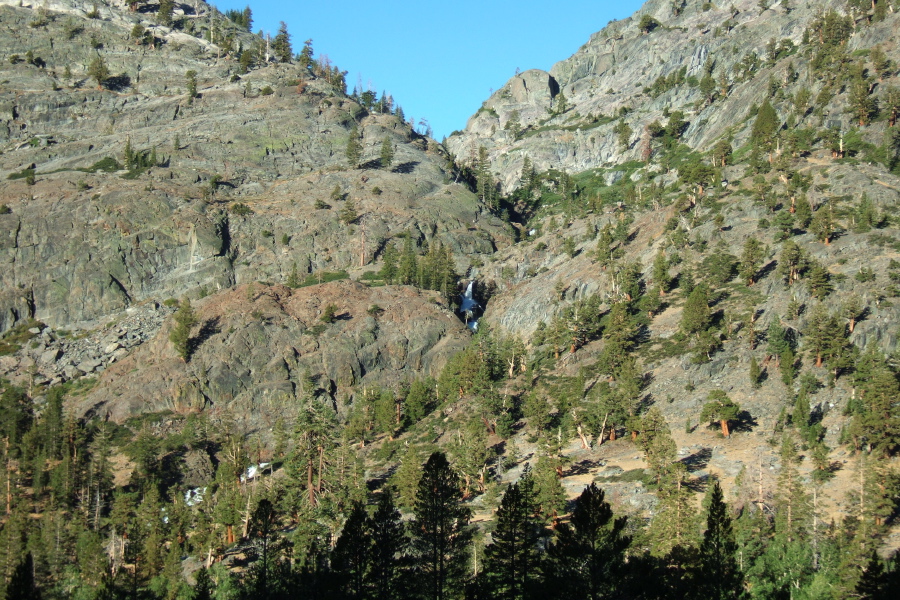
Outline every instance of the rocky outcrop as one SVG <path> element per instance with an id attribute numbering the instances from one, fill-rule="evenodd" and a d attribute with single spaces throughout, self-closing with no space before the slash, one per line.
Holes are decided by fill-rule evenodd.
<path id="1" fill-rule="evenodd" d="M 436 300 L 436 294 L 404 286 L 369 287 L 347 280 L 293 290 L 282 286 L 246 285 L 197 302 L 200 323 L 192 337 L 194 350 L 188 362 L 179 359 L 167 338 L 173 322 L 169 320 L 152 340 L 104 371 L 96 387 L 76 408 L 81 413 L 120 421 L 143 412 L 224 410 L 254 418 L 273 418 L 272 410 L 287 415 L 298 406 L 298 399 L 313 394 L 327 398 L 342 410 L 355 391 L 376 386 L 392 386 L 416 376 L 437 375 L 448 359 L 466 344 L 470 334 L 461 320 Z M 322 316 L 329 305 L 336 307 L 334 323 L 323 322 Z"/>
<path id="2" fill-rule="evenodd" d="M 0 375 L 31 386 L 53 386 L 86 376 L 97 376 L 109 366 L 128 355 L 132 349 L 153 338 L 167 317 L 174 309 L 152 302 L 130 307 L 118 318 L 95 330 L 77 333 L 63 329 L 55 330 L 40 322 L 28 331 L 33 335 L 21 350 L 14 355 L 0 358 Z"/>
<path id="3" fill-rule="evenodd" d="M 649 0 L 633 17 L 611 23 L 591 37 L 573 56 L 555 64 L 549 73 L 533 70 L 516 75 L 487 99 L 479 111 L 469 119 L 466 129 L 448 138 L 446 147 L 463 162 L 474 163 L 479 146 L 485 146 L 501 192 L 508 193 L 519 186 L 522 165 L 526 155 L 539 172 L 552 168 L 574 173 L 642 159 L 647 147 L 646 127 L 655 120 L 665 124 L 669 111 L 682 110 L 690 124 L 682 139 L 691 148 L 706 152 L 718 139 L 729 138 L 736 149 L 746 141 L 751 121 L 746 120 L 748 108 L 763 103 L 772 80 L 790 95 L 806 85 L 815 99 L 825 86 L 809 75 L 809 44 L 803 46 L 804 33 L 814 19 L 832 9 L 843 15 L 848 5 L 842 0 L 807 3 L 772 3 L 763 11 L 756 0 L 738 0 L 726 3 L 686 2 L 676 15 L 670 1 Z M 820 112 L 799 117 L 795 125 L 819 127 L 826 121 L 832 127 L 848 129 L 853 126 L 853 116 L 846 112 L 846 90 L 827 91 Z M 847 44 L 850 52 L 878 45 L 896 60 L 894 19 L 858 27 Z M 698 87 L 708 60 L 718 89 L 724 76 L 726 91 L 710 103 Z M 683 82 L 658 92 L 650 90 L 660 77 L 671 78 L 681 70 Z M 767 60 L 770 40 L 794 45 L 774 60 Z M 660 25 L 647 34 L 637 27 L 643 15 L 653 16 Z M 620 121 L 628 125 L 631 133 L 623 146 L 614 129 Z M 758 60 L 747 76 L 742 75 L 740 63 L 754 54 Z M 881 144 L 881 130 L 875 130 L 868 137 L 873 144 Z M 518 137 L 508 124 L 517 116 L 521 125 Z M 560 113 L 559 94 L 565 97 L 566 109 Z"/>
<path id="4" fill-rule="evenodd" d="M 443 150 L 391 114 L 371 114 L 336 87 L 296 65 L 271 64 L 242 75 L 235 53 L 197 37 L 207 22 L 189 11 L 178 30 L 157 25 L 151 15 L 123 13 L 124 5 L 101 6 L 100 19 L 88 19 L 80 3 L 61 0 L 39 7 L 1 1 L 0 70 L 0 176 L 6 179 L 0 201 L 10 212 L 0 216 L 0 332 L 31 316 L 53 327 L 83 326 L 91 328 L 141 301 L 200 296 L 251 281 L 283 283 L 295 266 L 301 276 L 320 271 L 372 271 L 387 244 L 408 233 L 421 245 L 436 238 L 453 250 L 459 272 L 465 272 L 473 258 L 489 254 L 510 242 L 510 228 L 490 215 L 471 192 L 450 180 Z M 348 168 L 345 150 L 352 126 L 358 127 L 363 147 L 362 168 Z M 87 74 L 88 65 L 100 55 L 115 79 L 100 90 Z M 150 168 L 124 170 L 126 148 L 158 163 Z M 378 154 L 384 139 L 394 146 L 394 164 L 381 170 Z M 232 27 L 230 34 L 248 50 L 260 39 Z M 137 18 L 154 41 L 140 44 L 130 33 Z M 341 223 L 338 212 L 352 201 L 359 216 L 350 224 Z M 198 98 L 187 99 L 187 71 L 196 71 Z"/>

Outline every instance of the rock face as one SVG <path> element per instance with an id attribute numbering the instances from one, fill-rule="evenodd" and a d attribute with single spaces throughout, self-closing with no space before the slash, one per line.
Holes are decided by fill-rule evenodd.
<path id="1" fill-rule="evenodd" d="M 100 7 L 100 19 L 87 19 L 81 3 L 62 0 L 39 7 L 0 1 L 0 80 L 0 176 L 6 179 L 0 201 L 9 211 L 0 215 L 0 332 L 31 316 L 57 328 L 79 323 L 92 325 L 144 300 L 201 295 L 250 281 L 283 282 L 295 266 L 301 276 L 318 271 L 378 269 L 374 264 L 394 237 L 408 233 L 420 244 L 436 238 L 453 250 L 459 271 L 465 271 L 474 256 L 489 254 L 510 241 L 510 228 L 489 214 L 468 189 L 449 182 L 444 151 L 393 115 L 370 113 L 326 80 L 296 65 L 269 65 L 242 75 L 234 53 L 185 32 L 201 33 L 207 7 L 199 2 L 200 16 L 185 6 L 181 30 L 160 26 L 148 16 L 142 23 L 153 41 L 141 44 L 130 35 L 138 14 L 129 14 L 123 3 Z M 353 125 L 361 133 L 363 169 L 348 168 L 345 150 Z M 100 55 L 114 78 L 100 90 L 88 74 L 88 66 Z M 127 149 L 157 163 L 147 168 L 124 170 Z M 379 149 L 386 138 L 395 148 L 392 168 L 378 168 Z M 233 27 L 229 34 L 249 52 L 260 40 Z M 349 226 L 341 222 L 337 214 L 351 201 L 359 217 Z M 195 71 L 199 97 L 187 98 L 187 71 Z M 22 60 L 5 60 L 16 53 Z"/>
<path id="2" fill-rule="evenodd" d="M 405 286 L 370 288 L 356 282 L 340 281 L 294 290 L 281 286 L 246 285 L 197 302 L 200 323 L 192 337 L 195 349 L 187 364 L 178 357 L 167 337 L 173 324 L 171 320 L 148 343 L 104 371 L 96 388 L 79 403 L 78 413 L 121 421 L 144 412 L 173 411 L 225 410 L 244 415 L 259 415 L 276 410 L 292 410 L 303 395 L 316 394 L 325 397 L 342 409 L 355 389 L 395 385 L 414 376 L 437 375 L 450 356 L 465 346 L 470 335 L 462 321 L 435 300 L 433 294 Z M 321 318 L 328 304 L 336 307 L 334 323 L 324 323 Z"/>
<path id="3" fill-rule="evenodd" d="M 848 6 L 844 0 L 785 4 L 771 1 L 769 9 L 761 11 L 757 0 L 711 3 L 689 0 L 675 13 L 676 4 L 666 0 L 649 0 L 633 17 L 612 23 L 594 35 L 571 57 L 555 64 L 549 73 L 532 69 L 515 76 L 493 94 L 469 120 L 465 130 L 448 138 L 446 147 L 463 162 L 475 162 L 479 146 L 485 147 L 501 191 L 507 193 L 519 186 L 522 164 L 526 155 L 539 172 L 552 168 L 574 173 L 596 168 L 609 168 L 628 161 L 641 160 L 646 148 L 646 127 L 657 120 L 665 124 L 669 111 L 682 110 L 690 124 L 682 138 L 692 148 L 705 152 L 720 138 L 730 138 L 735 149 L 746 141 L 751 121 L 744 120 L 749 108 L 763 103 L 772 80 L 791 93 L 806 85 L 815 99 L 824 85 L 810 80 L 806 70 L 809 55 L 802 51 L 804 34 L 812 21 L 832 9 L 843 15 Z M 825 121 L 832 127 L 850 129 L 854 117 L 845 111 L 847 91 L 826 92 L 821 110 L 798 118 L 796 126 L 820 126 Z M 849 53 L 881 44 L 884 51 L 893 56 L 895 28 L 890 19 L 858 29 L 848 42 Z M 708 60 L 718 89 L 723 76 L 725 92 L 709 102 L 698 86 Z M 658 93 L 652 89 L 659 78 L 673 78 L 681 70 L 684 83 Z M 770 61 L 770 41 L 793 43 L 792 48 Z M 653 16 L 661 25 L 646 34 L 637 26 L 644 15 Z M 624 146 L 613 129 L 621 122 L 628 125 L 631 132 Z M 752 55 L 759 60 L 745 76 L 741 63 Z M 516 136 L 509 123 L 518 116 L 521 132 Z M 565 97 L 566 110 L 558 114 L 560 96 Z M 870 141 L 878 145 L 882 140 L 873 133 Z"/>

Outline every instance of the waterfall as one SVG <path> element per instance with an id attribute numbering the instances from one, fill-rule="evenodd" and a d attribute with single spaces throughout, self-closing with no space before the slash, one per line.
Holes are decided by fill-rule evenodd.
<path id="1" fill-rule="evenodd" d="M 473 331 L 477 331 L 478 325 L 478 318 L 482 311 L 482 306 L 473 298 L 473 293 L 474 279 L 468 285 L 465 291 L 460 297 L 461 301 L 459 311 L 464 316 L 467 327 Z"/>

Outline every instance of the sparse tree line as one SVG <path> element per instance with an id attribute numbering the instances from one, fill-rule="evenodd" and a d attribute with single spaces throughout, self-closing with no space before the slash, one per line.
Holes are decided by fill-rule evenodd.
<path id="1" fill-rule="evenodd" d="M 652 408 L 642 417 L 637 440 L 648 465 L 647 484 L 656 488 L 658 502 L 648 525 L 614 513 L 601 487 L 591 483 L 574 501 L 566 502 L 558 468 L 543 455 L 513 483 L 503 486 L 485 539 L 471 523 L 472 507 L 467 501 L 467 460 L 458 446 L 425 456 L 412 445 L 388 485 L 371 495 L 349 426 L 341 434 L 332 409 L 312 397 L 314 385 L 308 381 L 310 396 L 290 427 L 280 419 L 274 424 L 275 446 L 267 451 L 282 475 L 249 479 L 247 467 L 265 456 L 255 442 L 195 415 L 172 435 L 155 434 L 150 420 L 135 434 L 115 425 L 79 422 L 62 414 L 62 394 L 76 389 L 51 389 L 44 413 L 35 416 L 24 392 L 6 383 L 2 394 L 6 504 L 0 535 L 0 566 L 7 598 L 610 598 L 890 598 L 900 579 L 898 560 L 881 560 L 875 552 L 894 515 L 900 479 L 872 453 L 857 456 L 858 481 L 847 500 L 848 515 L 840 524 L 828 523 L 820 508 L 821 480 L 806 481 L 799 471 L 806 422 L 783 432 L 778 472 L 744 466 L 728 504 L 717 481 L 690 479 L 660 412 Z M 189 450 L 215 452 L 219 458 L 214 480 L 185 494 L 177 462 Z M 113 483 L 115 446 L 124 448 L 135 466 L 133 481 L 124 487 Z M 700 511 L 694 499 L 698 484 L 707 489 Z M 183 559 L 194 557 L 190 577 L 185 579 Z M 427 396 L 434 382 L 407 393 Z M 389 403 L 384 421 L 394 426 L 394 407 Z"/>

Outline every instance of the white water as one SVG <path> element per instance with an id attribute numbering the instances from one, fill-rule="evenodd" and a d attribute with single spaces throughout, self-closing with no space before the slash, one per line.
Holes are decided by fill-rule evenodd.
<path id="1" fill-rule="evenodd" d="M 482 308 L 478 302 L 473 299 L 473 287 L 474 281 L 470 281 L 464 293 L 461 297 L 459 312 L 463 314 L 465 318 L 467 327 L 473 331 L 477 331 L 478 325 L 478 321 L 476 317 L 476 312 L 480 312 Z"/>

